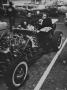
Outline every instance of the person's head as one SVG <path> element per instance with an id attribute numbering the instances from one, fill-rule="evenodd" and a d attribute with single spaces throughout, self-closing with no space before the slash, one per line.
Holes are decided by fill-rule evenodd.
<path id="1" fill-rule="evenodd" d="M 40 13 L 40 11 L 37 11 L 37 15 L 41 14 Z"/>
<path id="2" fill-rule="evenodd" d="M 27 23 L 28 22 L 24 21 L 24 25 L 27 25 Z"/>
<path id="3" fill-rule="evenodd" d="M 47 18 L 47 14 L 45 13 L 43 13 L 42 19 L 46 19 Z"/>
<path id="4" fill-rule="evenodd" d="M 29 14 L 26 16 L 31 17 L 31 13 L 27 13 Z"/>
<path id="5" fill-rule="evenodd" d="M 18 28 L 21 28 L 21 25 L 18 25 Z"/>

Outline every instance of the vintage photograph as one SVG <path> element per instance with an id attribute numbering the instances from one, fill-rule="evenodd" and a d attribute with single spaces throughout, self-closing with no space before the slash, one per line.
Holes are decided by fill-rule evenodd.
<path id="1" fill-rule="evenodd" d="M 0 0 L 0 90 L 67 90 L 67 0 Z"/>

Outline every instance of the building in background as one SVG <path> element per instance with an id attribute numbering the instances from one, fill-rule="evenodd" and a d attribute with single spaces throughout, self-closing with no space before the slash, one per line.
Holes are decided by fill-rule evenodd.
<path id="1" fill-rule="evenodd" d="M 59 5 L 67 4 L 67 0 L 0 0 L 0 3 L 2 1 L 4 3 L 11 1 L 18 4 L 27 3 L 33 3 L 37 4 L 38 2 L 38 4 L 42 3 L 42 4 L 54 2 L 57 2 L 58 6 Z"/>
<path id="2" fill-rule="evenodd" d="M 29 3 L 39 3 L 37 2 L 41 3 L 44 2 L 44 3 L 52 1 L 56 1 L 54 0 L 7 0 L 8 3 L 10 1 L 14 2 L 18 2 Z"/>

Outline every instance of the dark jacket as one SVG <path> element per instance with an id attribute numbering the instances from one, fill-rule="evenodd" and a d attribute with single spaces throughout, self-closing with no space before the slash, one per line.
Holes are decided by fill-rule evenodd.
<path id="1" fill-rule="evenodd" d="M 52 22 L 50 18 L 47 18 L 43 20 L 41 28 L 48 27 L 53 27 Z"/>

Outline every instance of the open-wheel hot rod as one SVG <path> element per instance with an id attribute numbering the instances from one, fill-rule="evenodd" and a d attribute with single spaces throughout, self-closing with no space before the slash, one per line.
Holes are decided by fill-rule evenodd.
<path id="1" fill-rule="evenodd" d="M 51 49 L 56 51 L 60 49 L 62 45 L 62 34 L 63 36 L 62 32 L 58 31 L 54 31 L 53 29 L 49 27 L 46 27 L 40 30 L 36 30 L 36 29 L 32 31 L 27 29 L 17 28 L 13 28 L 12 32 L 6 33 L 3 34 L 0 38 L 0 76 L 6 78 L 3 80 L 6 80 L 7 85 L 11 87 L 15 87 L 17 88 L 21 86 L 25 80 L 27 76 L 28 72 L 28 68 L 30 64 L 30 62 L 32 62 L 36 59 L 40 57 L 41 54 L 44 54 L 45 50 L 46 51 L 52 50 Z"/>

